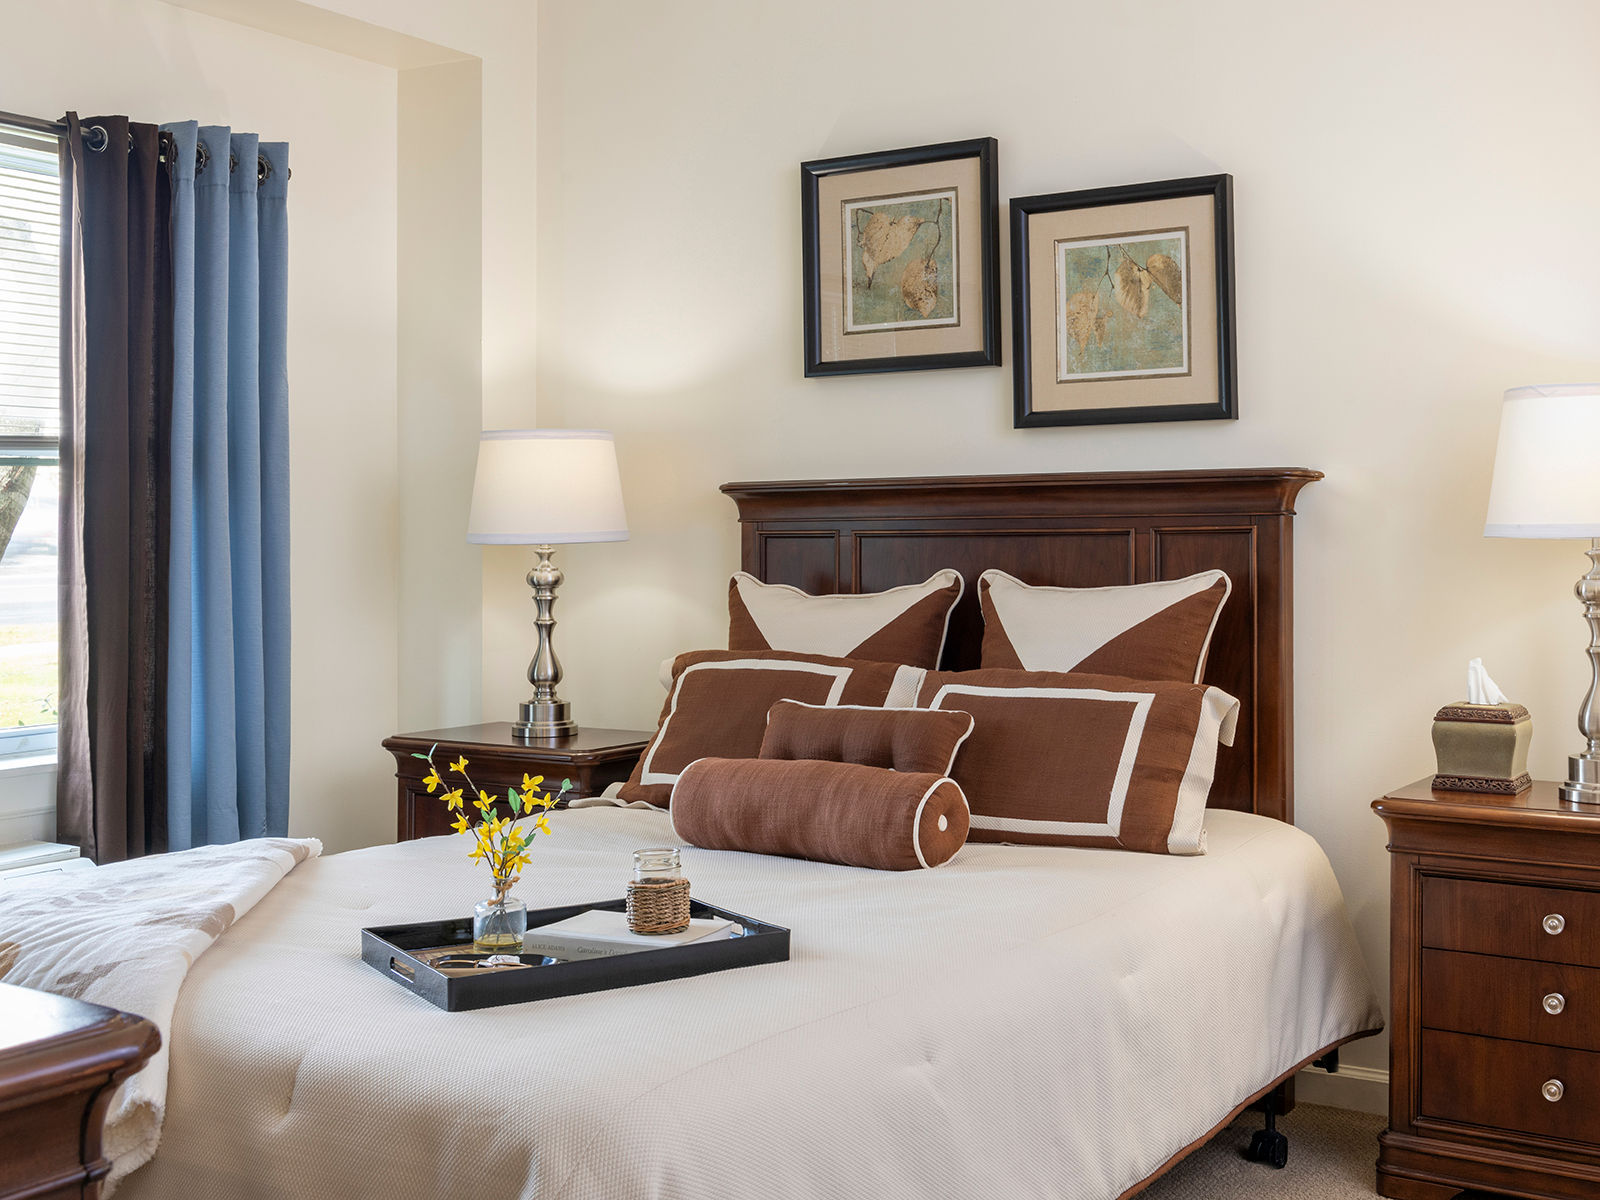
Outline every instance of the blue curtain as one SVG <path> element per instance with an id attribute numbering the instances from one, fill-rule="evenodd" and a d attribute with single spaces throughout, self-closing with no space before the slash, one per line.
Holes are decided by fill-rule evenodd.
<path id="1" fill-rule="evenodd" d="M 174 138 L 172 225 L 174 303 L 167 729 L 168 845 L 172 849 L 288 833 L 289 691 L 287 300 L 287 146 L 219 127 L 183 122 L 163 126 Z"/>

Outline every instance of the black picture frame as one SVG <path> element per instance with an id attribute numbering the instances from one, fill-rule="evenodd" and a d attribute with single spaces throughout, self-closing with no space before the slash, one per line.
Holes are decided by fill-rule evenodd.
<path id="1" fill-rule="evenodd" d="M 1238 418 L 1233 209 L 1233 178 L 1229 173 L 1015 198 L 1010 201 L 1014 388 L 1014 428 L 1025 428 Z M 1035 215 L 1077 209 L 1186 198 L 1210 195 L 1213 205 L 1217 327 L 1216 343 L 1218 394 L 1213 402 L 1070 410 L 1037 410 L 1033 408 L 1031 290 L 1029 274 L 1029 218 Z"/>
<path id="2" fill-rule="evenodd" d="M 997 139 L 989 137 L 804 162 L 800 166 L 804 329 L 804 373 L 807 378 L 961 367 L 1001 365 Z M 823 340 L 819 242 L 819 181 L 829 176 L 977 157 L 979 163 L 981 236 L 978 259 L 982 274 L 980 316 L 983 325 L 980 350 L 825 361 L 822 356 Z"/>

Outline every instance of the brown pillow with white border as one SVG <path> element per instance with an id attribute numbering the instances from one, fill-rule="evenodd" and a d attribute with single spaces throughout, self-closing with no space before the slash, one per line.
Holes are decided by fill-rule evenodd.
<path id="1" fill-rule="evenodd" d="M 852 763 L 811 760 L 705 758 L 685 767 L 672 793 L 671 815 L 675 834 L 695 847 L 777 855 L 883 870 L 909 870 L 939 866 L 950 859 L 965 844 L 969 811 L 960 787 L 952 779 L 933 773 L 912 773 Z"/>
<path id="2" fill-rule="evenodd" d="M 1142 681 L 1099 675 L 985 669 L 967 672 L 927 673 L 919 690 L 919 707 L 968 711 L 976 723 L 951 772 L 971 804 L 972 841 L 1106 847 L 1169 854 L 1204 854 L 1204 814 L 1214 776 L 1218 745 L 1232 745 L 1240 703 L 1217 688 L 1189 683 Z"/>
<path id="3" fill-rule="evenodd" d="M 937 668 L 944 644 L 950 615 L 965 589 L 960 572 L 945 568 L 919 584 L 906 585 L 875 593 L 812 595 L 790 585 L 768 584 L 741 570 L 731 577 L 729 588 L 729 650 L 776 650 Z"/>
<path id="4" fill-rule="evenodd" d="M 990 569 L 979 576 L 979 602 L 984 624 L 981 667 L 1116 675 L 1134 679 L 1201 681 L 1216 621 L 1231 591 L 1230 577 L 1221 570 L 1210 570 L 1179 579 L 1132 585 L 1092 588 L 1031 586 L 1002 571 Z"/>
<path id="5" fill-rule="evenodd" d="M 851 763 L 913 773 L 948 774 L 963 742 L 973 732 L 973 718 L 965 712 L 924 709 L 818 705 L 786 699 L 772 705 L 758 757 L 765 759 L 814 760 Z"/>
<path id="6" fill-rule="evenodd" d="M 902 669 L 893 664 L 780 652 L 699 651 L 678 656 L 674 664 L 672 684 L 662 708 L 656 732 L 617 797 L 625 802 L 641 801 L 665 809 L 680 770 L 700 757 L 755 758 L 760 752 L 770 708 L 779 700 L 796 699 L 818 704 L 853 704 L 879 708 L 889 699 Z M 913 693 L 902 687 L 894 703 L 909 708 Z M 903 678 L 914 683 L 916 672 Z"/>

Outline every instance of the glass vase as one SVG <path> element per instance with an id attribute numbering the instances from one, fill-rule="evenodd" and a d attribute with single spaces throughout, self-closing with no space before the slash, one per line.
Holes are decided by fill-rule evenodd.
<path id="1" fill-rule="evenodd" d="M 521 954 L 523 946 L 523 938 L 527 928 L 527 908 L 523 901 L 499 891 L 495 897 L 480 902 L 475 906 L 473 923 L 474 951 L 489 954 Z"/>

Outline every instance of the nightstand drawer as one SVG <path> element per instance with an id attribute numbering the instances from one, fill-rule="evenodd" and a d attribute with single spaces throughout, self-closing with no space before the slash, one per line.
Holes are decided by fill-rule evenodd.
<path id="1" fill-rule="evenodd" d="M 1426 947 L 1600 968 L 1600 893 L 1431 876 L 1422 880 L 1422 944 Z"/>
<path id="2" fill-rule="evenodd" d="M 1600 969 L 1438 950 L 1422 951 L 1421 994 L 1421 1023 L 1425 1028 L 1600 1052 Z"/>
<path id="3" fill-rule="evenodd" d="M 1600 1143 L 1600 1054 L 1519 1042 L 1427 1030 L 1421 1034 L 1420 1087 L 1417 1099 L 1418 1117 L 1576 1142 Z"/>

